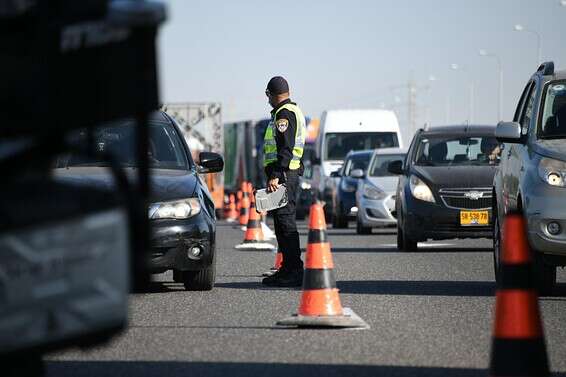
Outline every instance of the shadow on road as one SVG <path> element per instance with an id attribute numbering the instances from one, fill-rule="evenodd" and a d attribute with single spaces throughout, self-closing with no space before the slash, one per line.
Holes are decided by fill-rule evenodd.
<path id="1" fill-rule="evenodd" d="M 409 253 L 410 252 L 400 251 L 396 247 L 388 245 L 379 245 L 379 244 L 372 248 L 364 247 L 332 247 L 332 253 L 386 253 L 415 254 L 451 253 L 489 253 L 493 252 L 493 248 L 462 248 L 458 247 L 454 248 L 446 247 L 432 247 L 433 245 L 425 247 L 421 247 L 418 251 Z M 307 251 L 303 247 L 302 252 Z"/>
<path id="2" fill-rule="evenodd" d="M 390 376 L 451 377 L 482 377 L 488 374 L 486 370 L 476 369 L 429 367 L 381 366 L 359 365 L 329 365 L 307 364 L 266 363 L 190 362 L 151 362 L 103 361 L 99 362 L 63 361 L 48 362 L 47 369 L 47 377 L 89 377 L 112 376 L 149 377 L 164 377 L 209 376 L 213 377 L 240 376 L 261 376 L 278 377 L 324 375 L 325 377 L 350 376 Z"/>
<path id="3" fill-rule="evenodd" d="M 240 282 L 218 283 L 215 284 L 215 288 L 243 289 L 254 290 L 279 291 L 297 291 L 301 290 L 301 287 L 281 288 L 269 287 L 262 285 L 260 278 L 257 282 Z"/>
<path id="4" fill-rule="evenodd" d="M 145 294 L 163 293 L 180 292 L 184 292 L 185 289 L 182 283 L 167 282 L 157 281 L 152 281 L 149 285 L 143 292 L 139 292 L 133 293 L 134 295 Z"/>
<path id="5" fill-rule="evenodd" d="M 458 296 L 481 297 L 493 296 L 495 292 L 495 282 L 471 281 L 394 281 L 386 280 L 380 281 L 372 280 L 370 281 L 338 281 L 337 285 L 341 293 L 352 294 L 400 295 L 429 296 Z"/>

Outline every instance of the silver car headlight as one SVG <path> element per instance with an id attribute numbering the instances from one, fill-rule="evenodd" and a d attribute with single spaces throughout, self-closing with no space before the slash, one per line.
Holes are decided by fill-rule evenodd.
<path id="1" fill-rule="evenodd" d="M 356 186 L 349 184 L 346 180 L 342 180 L 341 187 L 342 191 L 347 192 L 352 192 L 356 191 Z"/>
<path id="2" fill-rule="evenodd" d="M 562 187 L 566 187 L 566 162 L 558 160 L 547 158 L 542 158 L 539 163 L 538 170 L 539 175 L 542 180 L 548 184 L 552 186 Z"/>
<path id="3" fill-rule="evenodd" d="M 410 175 L 410 189 L 412 194 L 416 199 L 432 203 L 436 203 L 434 196 L 431 190 L 421 179 L 414 175 Z"/>
<path id="4" fill-rule="evenodd" d="M 379 200 L 383 199 L 387 196 L 385 192 L 374 186 L 373 186 L 366 184 L 364 187 L 363 191 L 363 195 L 365 198 L 375 200 Z"/>
<path id="5" fill-rule="evenodd" d="M 201 210 L 201 206 L 198 198 L 188 198 L 179 200 L 155 203 L 151 204 L 149 210 L 149 219 L 186 219 L 197 215 Z"/>

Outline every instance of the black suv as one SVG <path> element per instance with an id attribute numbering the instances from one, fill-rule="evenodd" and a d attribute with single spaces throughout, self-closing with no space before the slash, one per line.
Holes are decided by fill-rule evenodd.
<path id="1" fill-rule="evenodd" d="M 504 215 L 512 211 L 518 211 L 524 214 L 527 224 L 528 239 L 534 254 L 538 287 L 542 294 L 551 294 L 556 281 L 556 266 L 566 266 L 566 71 L 554 72 L 554 63 L 548 62 L 541 65 L 526 85 L 516 110 L 513 122 L 502 122 L 497 126 L 496 137 L 502 142 L 501 165 L 494 179 L 493 192 L 496 203 L 494 207 L 494 259 L 496 279 L 498 275 L 501 239 L 505 231 L 502 227 Z"/>
<path id="2" fill-rule="evenodd" d="M 417 131 L 404 161 L 392 161 L 387 168 L 392 173 L 400 175 L 396 196 L 397 228 L 397 245 L 400 250 L 412 251 L 417 249 L 417 242 L 431 239 L 436 240 L 456 238 L 490 238 L 492 234 L 490 223 L 492 200 L 491 186 L 499 158 L 499 146 L 495 136 L 495 126 L 463 125 L 439 127 Z"/>

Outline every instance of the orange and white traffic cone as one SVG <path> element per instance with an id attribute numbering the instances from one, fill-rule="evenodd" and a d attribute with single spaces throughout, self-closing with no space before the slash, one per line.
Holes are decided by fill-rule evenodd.
<path id="1" fill-rule="evenodd" d="M 263 237 L 261 226 L 260 217 L 254 206 L 250 207 L 250 214 L 245 234 L 243 243 L 234 247 L 237 249 L 242 250 L 274 250 L 275 246 L 269 243 L 264 242 Z"/>
<path id="2" fill-rule="evenodd" d="M 230 194 L 229 199 L 229 203 L 228 210 L 226 214 L 226 218 L 228 222 L 235 222 L 238 218 L 238 213 L 236 209 L 235 196 L 232 194 Z"/>
<path id="3" fill-rule="evenodd" d="M 505 219 L 500 266 L 501 279 L 499 280 L 496 295 L 495 318 L 490 367 L 490 376 L 550 376 L 547 354 L 538 302 L 538 296 L 535 286 L 532 256 L 526 235 L 526 229 L 524 217 L 520 214 L 508 214 Z"/>
<path id="4" fill-rule="evenodd" d="M 323 208 L 318 202 L 310 207 L 309 230 L 306 259 L 301 298 L 297 314 L 277 322 L 277 325 L 285 326 L 306 327 L 358 328 L 369 328 L 368 324 L 348 308 L 343 308 L 341 304 L 334 274 L 334 264 L 326 232 L 326 226 Z"/>
<path id="5" fill-rule="evenodd" d="M 245 226 L 248 222 L 249 218 L 250 204 L 249 197 L 247 192 L 243 191 L 243 197 L 241 202 L 241 206 L 239 219 L 239 223 L 241 226 Z"/>

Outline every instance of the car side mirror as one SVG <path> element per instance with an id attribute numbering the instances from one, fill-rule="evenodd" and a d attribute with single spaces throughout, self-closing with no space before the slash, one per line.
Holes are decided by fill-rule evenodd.
<path id="1" fill-rule="evenodd" d="M 330 177 L 337 178 L 341 176 L 339 171 L 333 171 L 335 172 L 331 172 Z"/>
<path id="2" fill-rule="evenodd" d="M 221 172 L 224 166 L 224 162 L 223 158 L 220 154 L 212 152 L 201 152 L 199 155 L 199 160 L 200 162 L 198 168 L 198 172 L 203 174 Z"/>
<path id="3" fill-rule="evenodd" d="M 521 131 L 521 125 L 516 122 L 499 122 L 497 126 L 495 131 L 495 135 L 496 139 L 500 142 L 507 143 L 521 143 L 522 138 Z"/>
<path id="4" fill-rule="evenodd" d="M 387 169 L 388 172 L 397 175 L 401 175 L 404 173 L 403 168 L 403 161 L 401 160 L 395 160 L 397 161 L 393 161 L 388 164 Z"/>
<path id="5" fill-rule="evenodd" d="M 363 170 L 361 169 L 355 169 L 350 172 L 350 177 L 353 178 L 357 179 L 361 179 L 365 177 L 365 174 Z"/>

